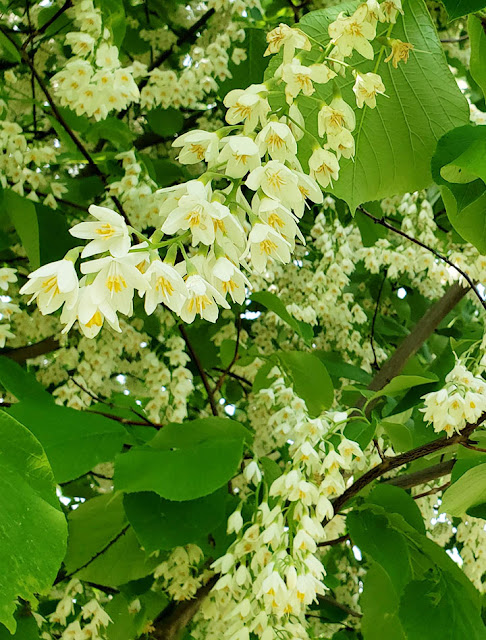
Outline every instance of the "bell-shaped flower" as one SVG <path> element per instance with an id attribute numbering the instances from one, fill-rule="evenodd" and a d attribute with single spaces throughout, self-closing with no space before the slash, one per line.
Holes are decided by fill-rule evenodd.
<path id="1" fill-rule="evenodd" d="M 401 0 L 384 0 L 380 5 L 381 14 L 379 20 L 388 22 L 395 23 L 398 13 L 403 14 Z"/>
<path id="2" fill-rule="evenodd" d="M 267 113 L 270 111 L 270 106 L 266 98 L 268 90 L 265 84 L 254 84 L 244 90 L 236 89 L 229 92 L 224 99 L 224 104 L 228 109 L 226 116 L 226 121 L 231 125 L 237 124 L 243 121 L 245 133 L 253 131 L 259 122 L 264 127 Z"/>
<path id="3" fill-rule="evenodd" d="M 108 208 L 91 205 L 88 210 L 91 215 L 97 219 L 96 223 L 91 221 L 79 223 L 70 229 L 70 233 L 75 237 L 83 239 L 91 239 L 91 242 L 82 250 L 81 257 L 89 257 L 98 253 L 102 253 L 108 251 L 115 257 L 121 257 L 127 254 L 130 247 L 130 239 L 128 229 L 124 219 L 121 215 Z"/>
<path id="4" fill-rule="evenodd" d="M 211 269 L 214 284 L 223 296 L 229 294 L 233 302 L 240 304 L 244 302 L 246 295 L 245 287 L 251 287 L 250 282 L 242 272 L 238 268 L 235 264 L 225 257 L 219 257 L 216 261 Z"/>
<path id="5" fill-rule="evenodd" d="M 202 130 L 194 130 L 183 134 L 174 140 L 172 147 L 182 147 L 178 157 L 178 161 L 183 164 L 192 164 L 204 161 L 209 163 L 215 160 L 218 154 L 219 146 L 219 138 L 217 134 L 213 132 L 209 132 Z"/>
<path id="6" fill-rule="evenodd" d="M 281 74 L 282 80 L 286 83 L 285 92 L 287 103 L 292 104 L 294 99 L 302 92 L 303 95 L 309 96 L 313 94 L 315 90 L 313 83 L 326 83 L 337 74 L 326 65 L 321 63 L 308 66 L 302 65 L 298 59 L 294 59 L 291 63 L 283 65 L 280 70 L 277 70 L 276 76 Z"/>
<path id="7" fill-rule="evenodd" d="M 309 39 L 305 33 L 299 29 L 294 27 L 290 27 L 284 23 L 280 23 L 278 27 L 275 28 L 267 34 L 266 38 L 268 45 L 264 53 L 264 57 L 276 53 L 283 47 L 284 48 L 283 57 L 284 63 L 292 60 L 296 49 L 311 51 L 311 44 Z"/>
<path id="8" fill-rule="evenodd" d="M 315 179 L 301 171 L 293 171 L 297 178 L 300 198 L 297 204 L 293 206 L 294 213 L 300 218 L 304 214 L 307 199 L 317 204 L 323 203 L 323 194 L 318 184 Z"/>
<path id="9" fill-rule="evenodd" d="M 229 305 L 222 295 L 209 282 L 199 275 L 190 275 L 185 281 L 188 295 L 181 308 L 179 314 L 183 321 L 187 323 L 192 323 L 197 313 L 202 318 L 212 322 L 216 322 L 219 312 L 218 304 L 225 308 L 230 308 Z"/>
<path id="10" fill-rule="evenodd" d="M 10 283 L 15 283 L 17 280 L 16 272 L 17 273 L 16 269 L 7 267 L 2 267 L 0 270 L 0 287 L 3 291 L 7 291 Z"/>
<path id="11" fill-rule="evenodd" d="M 183 303 L 187 296 L 187 290 L 186 285 L 182 277 L 177 270 L 173 266 L 156 258 L 150 265 L 145 274 L 145 276 L 150 285 L 150 289 L 145 293 L 145 310 L 148 315 L 153 313 L 158 304 L 163 303 L 178 314 Z"/>
<path id="12" fill-rule="evenodd" d="M 259 148 L 260 155 L 263 156 L 268 152 L 272 159 L 284 162 L 287 158 L 295 156 L 297 152 L 297 145 L 293 134 L 289 126 L 281 122 L 271 121 L 259 132 L 256 138 L 256 142 Z"/>
<path id="13" fill-rule="evenodd" d="M 345 57 L 351 56 L 354 50 L 358 51 L 363 57 L 371 60 L 374 56 L 374 51 L 370 41 L 374 39 L 376 35 L 376 26 L 370 18 L 368 9 L 366 4 L 362 4 L 358 8 L 351 16 L 346 16 L 343 11 L 339 14 L 337 19 L 329 25 L 328 31 L 332 42 L 340 54 Z"/>
<path id="14" fill-rule="evenodd" d="M 385 88 L 380 75 L 371 72 L 364 74 L 356 73 L 355 78 L 355 82 L 353 89 L 356 97 L 356 101 L 358 108 L 362 108 L 364 104 L 371 108 L 376 108 L 376 94 L 384 94 Z"/>
<path id="15" fill-rule="evenodd" d="M 20 290 L 20 294 L 33 294 L 29 302 L 36 300 L 39 309 L 43 315 L 52 313 L 58 309 L 65 303 L 69 308 L 75 305 L 78 295 L 78 279 L 74 265 L 72 261 L 67 258 L 44 265 L 36 270 L 28 276 L 28 281 Z"/>
<path id="16" fill-rule="evenodd" d="M 328 134 L 327 139 L 326 147 L 331 149 L 336 152 L 337 158 L 343 157 L 349 159 L 355 156 L 355 141 L 351 132 L 347 129 L 343 129 L 336 135 Z"/>
<path id="17" fill-rule="evenodd" d="M 129 316 L 133 310 L 133 297 L 135 289 L 144 293 L 150 286 L 147 280 L 132 263 L 133 259 L 106 257 L 81 264 L 81 271 L 85 274 L 93 273 L 97 274 L 92 284 L 92 301 L 97 304 L 106 303 L 114 310 Z"/>
<path id="18" fill-rule="evenodd" d="M 391 39 L 391 52 L 387 58 L 385 58 L 385 62 L 389 62 L 391 59 L 392 64 L 395 69 L 397 68 L 400 61 L 407 63 L 410 52 L 415 48 L 412 44 L 404 42 L 398 39 Z"/>
<path id="19" fill-rule="evenodd" d="M 214 226 L 211 214 L 214 210 L 212 203 L 208 201 L 208 191 L 201 181 L 195 181 L 192 185 L 188 186 L 188 194 L 181 197 L 178 202 L 178 206 L 172 210 L 160 229 L 166 234 L 173 235 L 182 230 L 190 230 L 192 234 L 192 245 L 195 246 L 200 243 L 210 246 L 214 242 L 215 236 Z"/>
<path id="20" fill-rule="evenodd" d="M 321 187 L 326 188 L 332 181 L 337 179 L 339 174 L 339 162 L 334 154 L 324 149 L 318 148 L 313 153 L 309 160 L 310 175 L 317 180 Z"/>
<path id="21" fill-rule="evenodd" d="M 246 181 L 246 185 L 255 192 L 260 188 L 263 192 L 267 196 L 281 201 L 291 207 L 295 204 L 299 202 L 300 198 L 297 182 L 297 178 L 294 172 L 279 161 L 272 160 L 264 165 L 253 170 L 249 175 Z"/>
<path id="22" fill-rule="evenodd" d="M 247 248 L 244 255 L 250 254 L 252 264 L 256 271 L 263 272 L 266 267 L 268 260 L 272 258 L 287 264 L 290 260 L 290 243 L 286 240 L 270 226 L 268 224 L 258 223 L 253 226 L 249 235 Z"/>
<path id="23" fill-rule="evenodd" d="M 324 105 L 320 110 L 318 114 L 318 135 L 323 138 L 325 134 L 337 135 L 341 132 L 343 128 L 353 131 L 355 127 L 356 121 L 355 115 L 353 110 L 341 97 L 335 97 L 329 105 Z"/>
<path id="24" fill-rule="evenodd" d="M 304 245 L 305 240 L 297 224 L 297 217 L 287 208 L 278 201 L 270 198 L 264 197 L 259 204 L 258 213 L 261 219 L 287 240 L 293 249 L 295 241 L 296 234 Z"/>
<path id="25" fill-rule="evenodd" d="M 112 328 L 117 332 L 121 332 L 116 312 L 107 301 L 102 301 L 98 303 L 93 301 L 93 290 L 92 285 L 85 285 L 86 279 L 82 278 L 78 299 L 76 304 L 73 308 L 64 307 L 61 316 L 61 322 L 66 325 L 61 333 L 67 333 L 77 320 L 79 328 L 84 335 L 89 338 L 93 338 L 98 334 L 102 327 L 105 319 Z"/>
<path id="26" fill-rule="evenodd" d="M 258 146 L 252 139 L 246 136 L 237 136 L 231 136 L 222 140 L 225 145 L 220 153 L 218 157 L 218 163 L 226 163 L 225 170 L 225 174 L 233 178 L 243 178 L 247 173 L 260 165 L 260 155 Z"/>

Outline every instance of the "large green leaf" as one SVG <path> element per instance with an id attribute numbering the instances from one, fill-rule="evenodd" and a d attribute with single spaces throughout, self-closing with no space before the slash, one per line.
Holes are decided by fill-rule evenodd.
<path id="1" fill-rule="evenodd" d="M 33 202 L 22 197 L 10 190 L 3 191 L 3 201 L 0 206 L 8 216 L 15 228 L 29 259 L 32 269 L 40 267 L 39 225 L 35 206 Z"/>
<path id="2" fill-rule="evenodd" d="M 442 0 L 442 1 L 446 8 L 451 20 L 472 13 L 476 12 L 486 7 L 486 0 Z"/>
<path id="3" fill-rule="evenodd" d="M 400 601 L 388 575 L 379 564 L 373 562 L 364 579 L 363 592 L 360 601 L 363 617 L 361 623 L 361 629 L 364 640 L 383 640 L 387 638 L 398 640 L 406 640 L 398 615 Z"/>
<path id="4" fill-rule="evenodd" d="M 118 456 L 115 463 L 115 485 L 117 489 L 127 492 L 154 491 L 167 500 L 183 501 L 195 499 L 212 493 L 227 482 L 237 472 L 243 452 L 243 444 L 249 433 L 241 424 L 228 418 L 220 418 L 212 417 L 179 424 L 169 424 L 159 431 L 156 437 L 146 445 L 133 448 L 129 451 Z"/>
<path id="5" fill-rule="evenodd" d="M 146 551 L 150 552 L 161 549 L 170 549 L 176 546 L 183 546 L 190 543 L 194 543 L 221 523 L 225 516 L 225 507 L 227 488 L 223 487 L 214 493 L 195 500 L 180 502 L 166 500 L 153 492 L 130 493 L 125 496 L 124 505 L 127 516 L 141 544 Z"/>
<path id="6" fill-rule="evenodd" d="M 468 19 L 468 31 L 469 35 L 471 52 L 470 57 L 470 72 L 474 80 L 481 88 L 486 99 L 486 28 L 486 18 L 473 15 L 470 15 Z"/>
<path id="7" fill-rule="evenodd" d="M 475 466 L 468 470 L 455 481 L 445 492 L 442 499 L 441 510 L 442 511 L 454 516 L 462 516 L 470 508 L 486 502 L 486 463 Z"/>
<path id="8" fill-rule="evenodd" d="M 482 253 L 486 253 L 486 217 L 485 213 L 486 203 L 486 127 L 468 125 L 451 130 L 439 140 L 431 165 L 434 180 L 441 186 L 441 192 L 449 220 L 457 232 L 466 240 L 470 242 Z"/>
<path id="9" fill-rule="evenodd" d="M 161 560 L 151 558 L 142 550 L 133 530 L 129 525 L 124 511 L 122 494 L 106 494 L 89 500 L 70 513 L 69 518 L 69 535 L 68 548 L 64 564 L 68 574 L 75 574 L 77 578 L 112 587 L 147 576 Z"/>
<path id="10" fill-rule="evenodd" d="M 294 318 L 287 310 L 283 302 L 276 295 L 266 291 L 259 291 L 252 294 L 251 299 L 274 313 L 290 326 L 308 343 L 313 337 L 313 329 L 309 324 Z"/>
<path id="11" fill-rule="evenodd" d="M 32 432 L 41 443 L 49 460 L 57 482 L 65 482 L 76 478 L 90 470 L 99 463 L 111 460 L 120 450 L 126 437 L 126 431 L 118 422 L 93 413 L 79 411 L 55 404 L 51 395 L 44 391 L 34 378 L 25 372 L 16 362 L 4 357 L 0 357 L 0 382 L 21 401 L 9 407 L 8 412 Z"/>
<path id="12" fill-rule="evenodd" d="M 308 352 L 293 351 L 285 352 L 278 352 L 278 357 L 284 368 L 284 369 L 291 379 L 295 392 L 304 400 L 311 416 L 316 417 L 325 409 L 329 409 L 333 402 L 334 392 L 332 381 L 323 362 L 316 356 Z"/>
<path id="13" fill-rule="evenodd" d="M 431 183 L 430 161 L 438 140 L 447 131 L 468 121 L 468 107 L 449 69 L 433 23 L 423 0 L 408 0 L 404 6 L 404 17 L 399 17 L 390 36 L 413 44 L 415 48 L 406 64 L 400 64 L 397 70 L 381 58 L 377 71 L 382 77 L 388 97 L 378 96 L 376 109 L 356 109 L 357 124 L 354 133 L 356 144 L 355 161 L 342 159 L 339 179 L 335 183 L 332 192 L 347 202 L 353 210 L 362 203 L 405 192 L 421 189 Z M 301 28 L 324 46 L 329 42 L 328 26 L 344 5 L 308 13 L 300 23 Z M 332 82 L 325 85 L 316 85 L 316 92 L 309 98 L 299 98 L 298 103 L 301 108 L 307 128 L 313 135 L 317 136 L 317 115 L 322 100 L 328 102 L 332 97 Z M 368 61 L 355 54 L 350 63 L 361 72 L 374 72 L 376 61 Z M 356 104 L 352 90 L 353 78 L 340 84 L 343 97 L 351 106 Z M 309 143 L 300 156 L 304 164 L 312 151 L 312 140 L 307 138 Z M 377 56 L 380 45 L 375 41 Z M 306 146 L 300 142 L 300 149 Z M 354 8 L 355 4 L 344 7 Z"/>
<path id="14" fill-rule="evenodd" d="M 47 592 L 55 579 L 66 549 L 67 528 L 65 519 L 56 497 L 54 479 L 46 456 L 40 444 L 32 434 L 14 419 L 4 413 L 0 413 L 0 530 L 1 534 L 0 555 L 0 621 L 13 633 L 17 626 L 13 616 L 19 597 L 27 601 L 35 600 L 35 595 Z"/>

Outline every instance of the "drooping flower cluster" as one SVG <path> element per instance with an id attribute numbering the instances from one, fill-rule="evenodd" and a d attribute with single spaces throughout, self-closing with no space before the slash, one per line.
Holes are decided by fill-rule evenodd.
<path id="1" fill-rule="evenodd" d="M 189 600 L 193 598 L 199 588 L 205 583 L 212 573 L 211 571 L 204 571 L 201 566 L 204 555 L 201 549 L 196 544 L 189 544 L 184 547 L 175 547 L 166 559 L 161 564 L 157 566 L 154 572 L 154 578 L 158 581 L 152 588 L 154 591 L 160 589 L 164 591 L 174 600 Z"/>
<path id="2" fill-rule="evenodd" d="M 11 326 L 9 321 L 12 315 L 20 312 L 20 308 L 16 304 L 12 303 L 10 298 L 7 294 L 10 284 L 17 282 L 16 268 L 2 267 L 0 270 L 0 327 L 0 348 L 5 347 L 6 340 L 15 337 L 11 330 Z"/>
<path id="3" fill-rule="evenodd" d="M 425 408 L 422 409 L 426 421 L 432 423 L 435 432 L 445 431 L 449 438 L 454 432 L 458 433 L 468 424 L 474 424 L 486 410 L 486 382 L 480 377 L 474 375 L 459 361 L 446 377 L 446 384 L 442 389 L 427 394 L 423 396 Z"/>
<path id="4" fill-rule="evenodd" d="M 278 377 L 265 392 L 274 408 L 272 422 L 277 446 L 287 446 L 290 460 L 279 477 L 272 483 L 249 523 L 244 524 L 240 506 L 228 519 L 228 533 L 236 533 L 236 539 L 225 554 L 211 565 L 221 576 L 204 604 L 192 634 L 198 640 L 220 637 L 223 632 L 231 640 L 247 640 L 252 633 L 266 640 L 307 637 L 305 615 L 306 607 L 316 601 L 325 591 L 324 583 L 325 569 L 316 555 L 317 545 L 327 538 L 321 521 L 334 517 L 331 499 L 344 491 L 345 487 L 342 471 L 359 468 L 364 461 L 363 453 L 357 444 L 341 435 L 349 417 L 344 413 L 330 412 L 314 419 L 309 418 L 304 402 L 287 386 L 276 367 L 269 375 Z M 262 472 L 258 460 L 254 459 L 246 465 L 243 475 L 248 483 L 261 488 Z"/>
<path id="5" fill-rule="evenodd" d="M 136 62 L 124 68 L 119 60 L 119 51 L 112 41 L 112 33 L 103 24 L 101 12 L 91 0 L 75 0 L 68 12 L 78 30 L 66 33 L 65 44 L 71 48 L 73 55 L 62 69 L 52 77 L 51 81 L 61 105 L 69 107 L 79 115 L 85 114 L 90 117 L 94 117 L 97 121 L 105 119 L 112 110 L 121 111 L 127 108 L 131 103 L 140 101 L 140 93 L 134 78 L 145 73 L 146 65 Z"/>

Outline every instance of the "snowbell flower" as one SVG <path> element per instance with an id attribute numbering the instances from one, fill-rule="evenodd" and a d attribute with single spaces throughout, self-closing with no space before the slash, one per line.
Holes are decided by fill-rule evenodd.
<path id="1" fill-rule="evenodd" d="M 375 26 L 369 19 L 369 12 L 366 4 L 361 4 L 352 16 L 346 16 L 342 11 L 336 20 L 330 24 L 328 30 L 331 41 L 342 56 L 347 57 L 351 55 L 355 49 L 364 57 L 371 60 L 374 56 L 374 51 L 370 41 L 374 39 L 376 35 L 376 30 Z"/>
<path id="2" fill-rule="evenodd" d="M 284 63 L 292 60 L 296 49 L 311 51 L 311 44 L 306 34 L 298 28 L 292 28 L 282 23 L 267 34 L 266 38 L 268 45 L 264 53 L 264 57 L 276 53 L 283 47 L 284 48 L 283 57 Z"/>
<path id="3" fill-rule="evenodd" d="M 246 295 L 246 287 L 250 288 L 251 284 L 244 274 L 238 268 L 235 264 L 225 257 L 220 257 L 215 262 L 211 270 L 215 286 L 219 290 L 222 295 L 226 296 L 228 292 L 233 302 L 240 304 L 244 302 Z"/>
<path id="4" fill-rule="evenodd" d="M 119 311 L 125 315 L 131 315 L 133 308 L 132 302 L 135 289 L 144 293 L 150 286 L 146 279 L 132 263 L 132 259 L 114 258 L 109 256 L 81 264 L 81 271 L 85 274 L 91 274 L 96 273 L 92 286 L 92 299 L 95 304 L 107 303 L 115 311 Z"/>
<path id="5" fill-rule="evenodd" d="M 199 275 L 190 275 L 185 282 L 188 294 L 188 296 L 184 302 L 179 314 L 183 321 L 189 324 L 193 322 L 197 313 L 202 318 L 214 323 L 217 319 L 219 313 L 218 304 L 225 308 L 230 308 L 230 306 L 221 294 L 215 288 Z"/>
<path id="6" fill-rule="evenodd" d="M 152 314 L 158 305 L 162 303 L 177 313 L 178 313 L 183 303 L 187 296 L 187 290 L 186 285 L 182 277 L 179 273 L 173 266 L 156 258 L 150 265 L 145 274 L 145 277 L 149 283 L 150 287 L 145 294 L 145 310 L 148 315 Z"/>
<path id="7" fill-rule="evenodd" d="M 391 59 L 392 64 L 395 69 L 397 68 L 400 61 L 407 62 L 409 57 L 410 52 L 415 48 L 412 44 L 404 42 L 398 39 L 390 39 L 391 48 L 391 52 L 387 58 L 385 58 L 385 62 L 389 62 Z"/>
<path id="8" fill-rule="evenodd" d="M 395 24 L 398 13 L 403 14 L 401 0 L 385 0 L 380 4 L 381 14 L 381 20 L 390 22 Z"/>
<path id="9" fill-rule="evenodd" d="M 88 210 L 91 215 L 97 219 L 96 223 L 91 221 L 79 223 L 70 229 L 70 233 L 75 237 L 83 239 L 91 239 L 91 242 L 86 245 L 81 254 L 82 258 L 109 251 L 115 257 L 121 257 L 127 254 L 130 247 L 130 239 L 127 226 L 122 216 L 114 211 L 105 207 L 91 205 Z"/>
<path id="10" fill-rule="evenodd" d="M 276 199 L 292 207 L 295 204 L 299 202 L 300 198 L 297 182 L 297 178 L 293 171 L 277 160 L 272 160 L 266 164 L 253 170 L 247 178 L 246 185 L 255 192 L 260 188 L 268 197 Z"/>
<path id="11" fill-rule="evenodd" d="M 260 156 L 264 156 L 268 152 L 272 159 L 284 162 L 290 157 L 294 157 L 297 153 L 297 145 L 293 134 L 288 125 L 281 122 L 270 121 L 258 134 L 255 141 L 259 148 Z"/>
<path id="12" fill-rule="evenodd" d="M 270 257 L 285 263 L 290 262 L 290 245 L 283 237 L 267 224 L 257 223 L 252 229 L 249 235 L 247 248 L 245 252 L 244 256 L 250 254 L 252 264 L 256 271 L 263 272 Z"/>
<path id="13" fill-rule="evenodd" d="M 79 296 L 77 302 L 74 307 L 64 306 L 61 316 L 61 323 L 65 324 L 62 333 L 67 333 L 72 327 L 77 319 L 79 328 L 84 335 L 89 338 L 94 338 L 102 328 L 105 318 L 111 328 L 120 333 L 121 331 L 116 313 L 107 301 L 102 301 L 98 303 L 93 301 L 93 285 L 80 286 Z M 85 284 L 86 279 L 82 278 L 81 285 Z"/>
<path id="14" fill-rule="evenodd" d="M 292 104 L 294 99 L 298 96 L 301 91 L 303 95 L 309 96 L 313 94 L 315 90 L 313 82 L 324 84 L 337 75 L 326 64 L 314 64 L 308 67 L 301 64 L 298 59 L 294 59 L 291 63 L 283 65 L 281 69 L 278 73 L 281 74 L 282 80 L 286 83 L 285 90 L 286 99 L 288 104 Z"/>
<path id="15" fill-rule="evenodd" d="M 3 291 L 7 291 L 10 283 L 17 282 L 16 269 L 11 268 L 7 267 L 2 267 L 4 268 L 0 268 L 0 287 Z"/>
<path id="16" fill-rule="evenodd" d="M 329 105 L 324 105 L 320 110 L 318 114 L 318 135 L 323 138 L 325 134 L 337 135 L 341 132 L 343 128 L 353 131 L 355 127 L 356 121 L 355 115 L 353 109 L 340 97 L 335 97 Z"/>
<path id="17" fill-rule="evenodd" d="M 10 324 L 6 323 L 8 324 L 0 324 L 0 348 L 4 348 L 5 346 L 6 340 L 9 338 L 15 338 L 15 336 L 10 330 Z"/>
<path id="18" fill-rule="evenodd" d="M 228 109 L 226 116 L 227 124 L 234 125 L 244 121 L 244 128 L 245 132 L 249 132 L 253 131 L 259 122 L 264 127 L 267 113 L 271 109 L 265 96 L 269 92 L 265 84 L 253 84 L 245 90 L 236 89 L 229 92 L 224 99 L 224 104 Z"/>
<path id="19" fill-rule="evenodd" d="M 337 180 L 339 173 L 339 163 L 335 155 L 329 151 L 320 148 L 315 150 L 309 160 L 309 166 L 311 177 L 315 178 L 320 185 L 325 189 L 330 183 L 332 187 L 332 180 Z"/>
<path id="20" fill-rule="evenodd" d="M 71 308 L 75 305 L 78 295 L 78 279 L 74 265 L 72 261 L 68 259 L 63 259 L 45 265 L 36 270 L 28 276 L 28 281 L 20 290 L 20 294 L 33 294 L 29 302 L 36 300 L 39 309 L 43 315 L 52 313 L 58 309 L 64 304 Z"/>
<path id="21" fill-rule="evenodd" d="M 328 134 L 327 139 L 326 148 L 329 148 L 335 151 L 339 160 L 341 156 L 348 159 L 353 157 L 355 153 L 355 141 L 351 132 L 346 129 L 342 129 L 341 132 L 336 135 Z"/>
<path id="22" fill-rule="evenodd" d="M 293 249 L 296 234 L 304 245 L 305 240 L 297 224 L 298 219 L 292 211 L 287 208 L 278 201 L 270 198 L 264 197 L 259 204 L 258 213 L 260 218 L 286 239 L 290 243 Z"/>
<path id="23" fill-rule="evenodd" d="M 251 138 L 244 136 L 232 136 L 221 140 L 225 144 L 217 159 L 218 163 L 226 162 L 225 174 L 236 179 L 244 177 L 247 173 L 260 165 L 260 154 L 258 146 Z"/>
<path id="24" fill-rule="evenodd" d="M 356 97 L 356 101 L 358 108 L 362 108 L 364 104 L 371 108 L 376 108 L 376 94 L 384 94 L 385 88 L 380 75 L 370 72 L 365 74 L 357 73 L 355 75 L 355 83 L 353 87 L 353 91 Z"/>
<path id="25" fill-rule="evenodd" d="M 176 139 L 172 144 L 173 147 L 182 147 L 178 157 L 178 161 L 183 164 L 192 164 L 204 161 L 209 163 L 215 160 L 218 154 L 219 148 L 219 138 L 217 134 L 213 132 L 209 132 L 202 130 L 194 130 L 183 134 Z"/>

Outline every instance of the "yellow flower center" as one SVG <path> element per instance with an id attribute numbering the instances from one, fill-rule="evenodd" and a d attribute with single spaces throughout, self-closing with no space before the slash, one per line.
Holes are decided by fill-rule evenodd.
<path id="1" fill-rule="evenodd" d="M 122 289 L 126 288 L 127 286 L 125 279 L 120 275 L 116 275 L 114 276 L 109 276 L 106 281 L 106 287 L 109 289 L 110 293 L 118 293 L 122 291 Z"/>
<path id="2" fill-rule="evenodd" d="M 85 326 L 89 328 L 93 326 L 101 327 L 103 323 L 103 320 L 102 315 L 99 310 L 97 310 L 92 317 L 86 324 Z"/>
<path id="3" fill-rule="evenodd" d="M 96 228 L 96 233 L 106 239 L 110 238 L 114 235 L 116 230 L 115 229 L 111 224 L 107 223 Z"/>
<path id="4" fill-rule="evenodd" d="M 170 297 L 174 292 L 174 288 L 172 284 L 168 280 L 162 276 L 158 276 L 156 283 L 156 290 L 161 292 L 164 297 Z"/>
<path id="5" fill-rule="evenodd" d="M 259 243 L 261 244 L 260 245 L 261 251 L 266 254 L 269 255 L 278 248 L 277 247 L 277 246 L 272 240 L 266 239 Z"/>
<path id="6" fill-rule="evenodd" d="M 57 281 L 57 277 L 58 276 L 54 275 L 42 282 L 42 288 L 44 293 L 48 293 L 53 292 L 54 296 L 55 295 L 59 294 L 59 290 Z"/>

